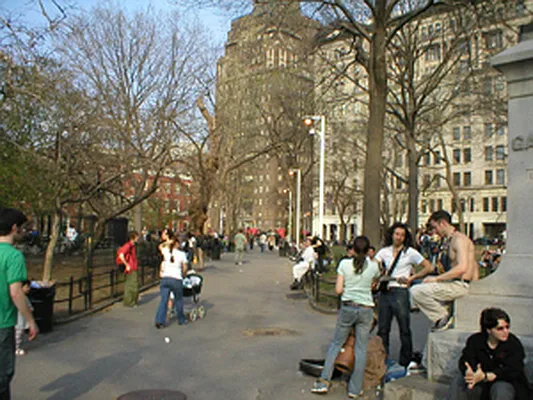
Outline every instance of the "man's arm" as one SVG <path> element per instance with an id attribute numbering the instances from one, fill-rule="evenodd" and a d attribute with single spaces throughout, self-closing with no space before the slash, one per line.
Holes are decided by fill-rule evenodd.
<path id="1" fill-rule="evenodd" d="M 35 321 L 31 312 L 27 304 L 26 296 L 22 289 L 22 284 L 19 280 L 19 282 L 15 282 L 9 285 L 10 296 L 13 302 L 24 318 L 25 318 L 29 325 L 29 340 L 33 340 L 37 335 L 39 331 Z"/>
<path id="2" fill-rule="evenodd" d="M 434 269 L 433 265 L 426 259 L 425 259 L 418 265 L 422 266 L 423 269 L 421 270 L 417 273 L 411 276 L 407 279 L 407 284 L 410 285 L 414 280 L 422 278 L 429 274 L 433 273 Z"/>

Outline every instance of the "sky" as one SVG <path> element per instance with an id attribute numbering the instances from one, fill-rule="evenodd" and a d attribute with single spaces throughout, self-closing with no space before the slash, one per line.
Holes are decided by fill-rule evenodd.
<path id="1" fill-rule="evenodd" d="M 169 12 L 177 9 L 186 18 L 191 20 L 198 19 L 201 23 L 209 32 L 215 46 L 221 48 L 226 40 L 231 24 L 231 17 L 216 9 L 207 9 L 197 10 L 193 7 L 176 6 L 172 0 L 114 0 L 110 4 L 117 4 L 132 12 L 146 9 L 150 7 L 157 11 Z M 31 24 L 39 25 L 45 22 L 39 11 L 36 0 L 0 0 L 0 13 L 8 12 L 13 13 Z M 59 0 L 59 4 L 68 4 L 80 9 L 87 10 L 98 4 L 107 4 L 106 0 Z M 55 10 L 51 0 L 43 0 L 48 10 L 53 11 Z M 197 2 L 194 0 L 187 0 L 192 4 Z"/>

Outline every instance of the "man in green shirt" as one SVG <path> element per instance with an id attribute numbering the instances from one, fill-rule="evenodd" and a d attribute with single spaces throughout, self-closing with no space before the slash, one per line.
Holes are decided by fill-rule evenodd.
<path id="1" fill-rule="evenodd" d="M 234 238 L 235 248 L 235 264 L 238 265 L 242 265 L 243 261 L 244 252 L 247 241 L 246 237 L 244 234 L 244 230 L 241 228 L 235 236 Z"/>
<path id="2" fill-rule="evenodd" d="M 17 308 L 29 324 L 29 340 L 33 340 L 39 331 L 32 314 L 27 305 L 26 297 L 22 288 L 22 281 L 27 280 L 27 274 L 24 257 L 21 252 L 13 248 L 13 243 L 22 226 L 27 220 L 26 216 L 18 210 L 7 208 L 0 208 L 0 400 L 10 400 L 10 383 L 14 374 L 15 356 L 15 336 L 14 327 L 17 321 Z"/>

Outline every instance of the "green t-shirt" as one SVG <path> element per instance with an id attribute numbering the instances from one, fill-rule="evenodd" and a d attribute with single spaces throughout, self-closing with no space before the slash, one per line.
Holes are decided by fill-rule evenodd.
<path id="1" fill-rule="evenodd" d="M 236 249 L 243 250 L 247 241 L 246 237 L 244 234 L 240 233 L 239 233 L 235 236 L 234 240 Z"/>
<path id="2" fill-rule="evenodd" d="M 0 328 L 8 328 L 16 325 L 17 319 L 17 309 L 12 300 L 10 295 L 9 286 L 14 283 L 22 281 L 27 279 L 27 274 L 25 262 L 23 254 L 8 243 L 0 243 Z"/>
<path id="3" fill-rule="evenodd" d="M 375 278 L 376 278 L 380 275 L 380 271 L 378 263 L 367 258 L 361 274 L 355 274 L 354 272 L 352 259 L 345 259 L 341 261 L 336 272 L 344 277 L 344 290 L 340 300 L 344 301 L 352 301 L 356 303 L 368 306 L 374 306 L 371 290 L 371 286 Z"/>

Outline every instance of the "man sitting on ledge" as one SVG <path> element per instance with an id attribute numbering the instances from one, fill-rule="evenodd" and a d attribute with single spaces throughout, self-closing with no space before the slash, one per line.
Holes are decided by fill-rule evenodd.
<path id="1" fill-rule="evenodd" d="M 441 210 L 433 213 L 430 217 L 428 223 L 439 236 L 446 239 L 448 248 L 447 252 L 451 267 L 448 271 L 440 275 L 426 277 L 421 284 L 416 285 L 411 288 L 411 294 L 414 305 L 418 307 L 433 323 L 432 331 L 441 331 L 450 328 L 454 319 L 442 303 L 454 300 L 468 294 L 470 281 L 479 279 L 478 265 L 475 258 L 475 248 L 473 242 L 465 235 L 457 230 L 451 223 L 451 217 L 448 212 Z"/>
<path id="2" fill-rule="evenodd" d="M 303 244 L 304 248 L 301 254 L 300 259 L 293 267 L 293 276 L 294 280 L 290 287 L 291 290 L 295 290 L 301 287 L 301 280 L 310 267 L 311 263 L 314 263 L 315 257 L 315 252 L 311 244 L 311 238 L 307 237 Z"/>
<path id="3" fill-rule="evenodd" d="M 454 379 L 450 388 L 449 400 L 528 400 L 533 398 L 533 394 L 529 388 L 529 383 L 524 371 L 524 360 L 525 356 L 524 349 L 519 339 L 510 332 L 510 316 L 504 311 L 497 308 L 489 308 L 482 312 L 480 320 L 481 331 L 472 335 L 468 338 L 459 361 L 459 369 L 462 374 Z"/>

